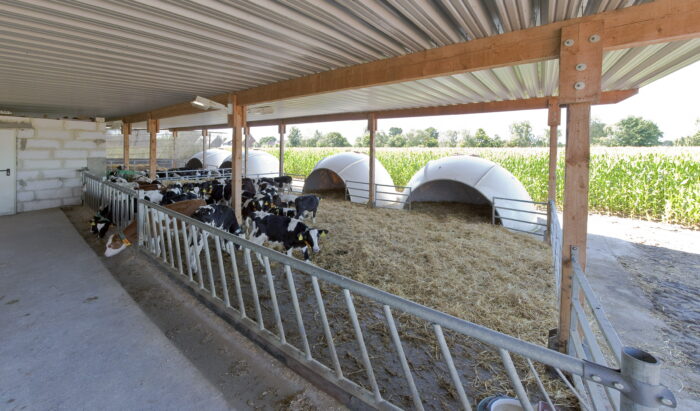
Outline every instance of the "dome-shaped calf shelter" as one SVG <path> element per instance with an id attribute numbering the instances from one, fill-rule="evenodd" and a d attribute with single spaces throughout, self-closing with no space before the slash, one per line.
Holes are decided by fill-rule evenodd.
<path id="1" fill-rule="evenodd" d="M 480 205 L 492 205 L 494 197 L 516 200 L 533 201 L 521 183 L 509 172 L 494 162 L 478 157 L 462 155 L 442 158 L 437 160 L 430 161 L 412 177 L 408 185 L 411 189 L 408 202 L 450 202 Z M 525 221 L 500 220 L 505 227 L 529 232 L 536 231 L 541 227 L 533 223 L 538 223 L 537 215 L 528 213 L 536 211 L 533 204 L 499 199 L 497 203 L 499 216 Z M 511 208 L 524 211 L 504 210 L 499 207 Z"/>
<path id="2" fill-rule="evenodd" d="M 343 191 L 347 188 L 352 202 L 361 203 L 367 203 L 369 195 L 369 156 L 363 153 L 345 152 L 329 156 L 319 161 L 305 181 L 303 192 Z M 393 180 L 382 164 L 375 158 L 375 182 L 377 186 L 376 204 L 380 206 L 402 206 L 395 203 L 397 196 L 391 193 L 395 192 Z"/>
<path id="3" fill-rule="evenodd" d="M 275 156 L 266 152 L 258 150 L 250 150 L 248 154 L 248 164 L 246 168 L 246 176 L 258 177 L 259 176 L 276 176 L 279 172 L 279 161 Z M 206 162 L 207 168 L 215 169 L 220 168 L 230 168 L 232 154 L 231 147 L 210 149 L 206 151 Z M 196 169 L 202 167 L 202 158 L 203 152 L 199 152 L 193 156 L 187 163 L 186 167 Z M 245 161 L 245 154 L 242 159 Z"/>

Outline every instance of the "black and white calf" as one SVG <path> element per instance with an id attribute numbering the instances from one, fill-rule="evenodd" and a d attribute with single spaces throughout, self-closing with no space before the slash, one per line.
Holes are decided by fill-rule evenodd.
<path id="1" fill-rule="evenodd" d="M 224 205 L 207 205 L 198 208 L 191 216 L 194 219 L 216 228 L 244 238 L 241 228 L 236 218 L 234 211 L 231 207 Z M 204 247 L 207 243 L 206 239 L 210 234 L 202 229 L 196 238 L 192 237 L 189 245 L 190 251 L 190 261 L 194 262 L 199 260 L 199 256 Z M 198 272 L 198 263 L 192 265 L 193 272 Z M 232 245 L 224 241 L 224 245 L 227 249 Z M 235 246 L 236 250 L 241 247 Z"/>
<path id="2" fill-rule="evenodd" d="M 288 255 L 292 257 L 293 249 L 299 249 L 303 252 L 305 261 L 309 261 L 309 247 L 315 254 L 320 251 L 319 239 L 325 236 L 329 230 L 317 229 L 308 227 L 299 220 L 283 216 L 271 215 L 267 215 L 263 217 L 257 217 L 253 219 L 253 228 L 250 240 L 255 243 L 261 245 L 267 242 L 276 245 L 282 245 Z M 258 254 L 258 259 L 263 265 L 262 257 Z"/>
<path id="3" fill-rule="evenodd" d="M 306 216 L 307 212 L 312 214 L 312 220 L 315 224 L 315 219 L 317 211 L 320 201 L 320 197 L 313 195 L 305 195 L 297 197 L 294 201 L 296 210 L 295 218 L 303 220 Z"/>
<path id="4" fill-rule="evenodd" d="M 109 210 L 109 205 L 105 205 L 99 209 L 93 218 L 91 222 L 91 231 L 96 234 L 101 238 L 103 238 L 107 232 L 111 224 L 113 224 L 111 214 Z"/>

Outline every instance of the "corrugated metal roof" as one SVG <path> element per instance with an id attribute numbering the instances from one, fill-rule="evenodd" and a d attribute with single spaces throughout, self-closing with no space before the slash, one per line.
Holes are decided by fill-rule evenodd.
<path id="1" fill-rule="evenodd" d="M 239 90 L 314 73 L 561 20 L 637 4 L 645 0 L 434 0 L 331 0 L 321 1 L 299 0 L 192 0 L 187 2 L 170 0 L 2 0 L 0 8 L 0 108 L 27 113 L 57 113 L 74 115 L 115 116 L 149 110 L 188 99 L 195 95 L 212 95 Z M 521 75 L 518 71 L 533 71 L 534 67 L 510 68 L 511 73 L 487 72 L 472 75 L 478 79 L 454 79 L 476 89 L 455 92 L 440 80 L 420 81 L 390 91 L 398 98 L 420 102 L 422 98 L 403 96 L 407 90 L 418 90 L 435 98 L 446 97 L 453 99 L 464 93 L 474 96 L 492 94 L 503 99 L 500 92 L 521 83 L 529 94 L 538 92 L 541 81 L 532 83 L 533 73 Z"/>
<path id="2" fill-rule="evenodd" d="M 252 121 L 273 118 L 279 118 L 358 111 L 371 111 L 432 106 L 553 96 L 558 95 L 558 59 L 533 63 L 413 81 L 304 97 L 251 106 L 253 110 L 247 118 Z M 614 51 L 604 53 L 602 87 L 603 91 L 632 89 L 641 87 L 671 72 L 700 60 L 700 39 L 696 39 Z M 266 115 L 254 114 L 254 109 L 263 106 L 272 107 L 272 113 Z"/>

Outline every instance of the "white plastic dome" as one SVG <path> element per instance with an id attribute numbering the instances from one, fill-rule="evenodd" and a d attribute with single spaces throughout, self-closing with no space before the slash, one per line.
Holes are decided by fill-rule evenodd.
<path id="1" fill-rule="evenodd" d="M 248 153 L 248 159 L 249 163 L 245 175 L 254 177 L 263 176 L 274 176 L 279 174 L 279 161 L 274 155 L 260 150 L 250 150 Z M 206 150 L 206 169 L 230 168 L 232 155 L 231 146 Z M 201 167 L 203 152 L 199 152 L 191 157 L 186 164 L 190 164 L 192 160 L 198 160 Z M 245 154 L 243 154 L 243 159 L 245 162 Z"/>
<path id="2" fill-rule="evenodd" d="M 345 152 L 329 156 L 319 161 L 306 179 L 303 192 L 343 189 L 347 188 L 352 202 L 361 203 L 367 203 L 368 199 L 369 175 L 369 156 L 363 153 L 349 152 Z M 378 192 L 376 198 L 377 205 L 388 206 L 403 206 L 392 202 L 396 200 L 394 184 L 392 178 L 382 164 L 375 157 L 375 180 Z"/>
<path id="3" fill-rule="evenodd" d="M 430 161 L 412 177 L 408 185 L 412 189 L 408 202 L 454 202 L 483 205 L 492 204 L 494 196 L 516 200 L 533 201 L 521 183 L 509 172 L 494 162 L 474 156 L 461 155 L 447 157 Z M 525 221 L 501 220 L 503 225 L 508 228 L 530 232 L 536 231 L 541 227 L 527 222 L 538 223 L 537 215 L 525 212 L 499 209 L 503 207 L 536 212 L 534 204 L 515 201 L 498 200 L 498 216 Z"/>

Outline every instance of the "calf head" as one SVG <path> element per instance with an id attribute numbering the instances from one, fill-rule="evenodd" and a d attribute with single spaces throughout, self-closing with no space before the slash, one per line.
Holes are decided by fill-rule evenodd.
<path id="1" fill-rule="evenodd" d="M 298 240 L 305 242 L 306 246 L 312 249 L 314 253 L 320 252 L 319 238 L 323 238 L 328 234 L 328 230 L 322 229 L 307 229 L 303 232 L 298 234 Z"/>
<path id="2" fill-rule="evenodd" d="M 109 213 L 109 206 L 105 206 L 100 208 L 93 218 L 91 222 L 91 231 L 96 234 L 101 238 L 103 238 L 108 230 L 112 222 Z"/>

